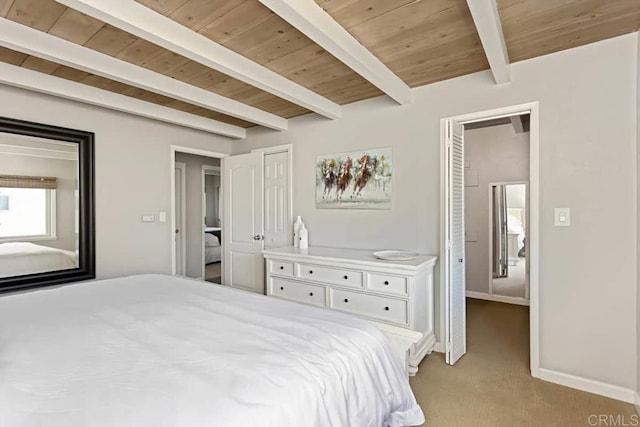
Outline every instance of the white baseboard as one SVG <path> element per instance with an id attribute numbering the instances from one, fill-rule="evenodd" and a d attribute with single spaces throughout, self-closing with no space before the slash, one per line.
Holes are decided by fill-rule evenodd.
<path id="1" fill-rule="evenodd" d="M 445 348 L 443 344 L 439 341 L 437 341 L 434 346 L 433 350 L 434 352 L 445 353 Z"/>
<path id="2" fill-rule="evenodd" d="M 515 304 L 520 305 L 529 306 L 529 300 L 527 299 L 516 297 L 511 297 L 498 295 L 479 292 L 469 291 L 465 292 L 466 297 L 504 303 Z"/>
<path id="3" fill-rule="evenodd" d="M 540 375 L 540 379 L 550 382 L 580 390 L 603 396 L 633 404 L 636 403 L 637 393 L 633 390 L 614 385 L 555 371 L 542 368 L 539 371 Z"/>

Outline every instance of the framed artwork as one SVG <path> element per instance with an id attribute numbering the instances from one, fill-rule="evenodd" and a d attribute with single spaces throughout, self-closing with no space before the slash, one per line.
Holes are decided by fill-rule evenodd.
<path id="1" fill-rule="evenodd" d="M 331 209 L 391 209 L 393 181 L 392 148 L 376 148 L 356 151 L 318 156 L 316 163 L 316 207 Z"/>

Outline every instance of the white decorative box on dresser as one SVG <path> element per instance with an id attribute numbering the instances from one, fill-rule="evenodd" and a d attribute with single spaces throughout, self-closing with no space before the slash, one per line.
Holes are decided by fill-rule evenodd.
<path id="1" fill-rule="evenodd" d="M 266 291 L 267 295 L 346 312 L 380 323 L 420 333 L 421 337 L 409 351 L 409 374 L 415 374 L 422 359 L 433 350 L 436 340 L 434 333 L 434 294 L 433 270 L 437 257 L 422 255 L 412 261 L 385 261 L 375 258 L 370 251 L 323 247 L 310 247 L 306 249 L 285 247 L 262 251 L 266 259 L 267 277 Z"/>

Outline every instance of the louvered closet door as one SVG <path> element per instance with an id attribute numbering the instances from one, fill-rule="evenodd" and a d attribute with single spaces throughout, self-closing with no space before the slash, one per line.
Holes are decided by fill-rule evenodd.
<path id="1" fill-rule="evenodd" d="M 447 348 L 446 359 L 448 364 L 453 364 L 466 353 L 466 312 L 465 289 L 465 259 L 464 224 L 464 161 L 463 126 L 456 122 L 448 121 L 447 126 L 447 219 L 447 232 L 448 248 L 446 260 L 448 272 L 447 301 Z"/>

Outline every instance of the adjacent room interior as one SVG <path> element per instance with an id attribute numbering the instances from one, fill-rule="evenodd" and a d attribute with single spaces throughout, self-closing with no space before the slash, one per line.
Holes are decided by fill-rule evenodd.
<path id="1" fill-rule="evenodd" d="M 37 0 L 0 0 L 0 395 L 0 424 L 15 427 L 39 425 L 83 426 L 163 425 L 278 426 L 412 426 L 633 425 L 640 413 L 640 10 L 639 0 Z"/>

